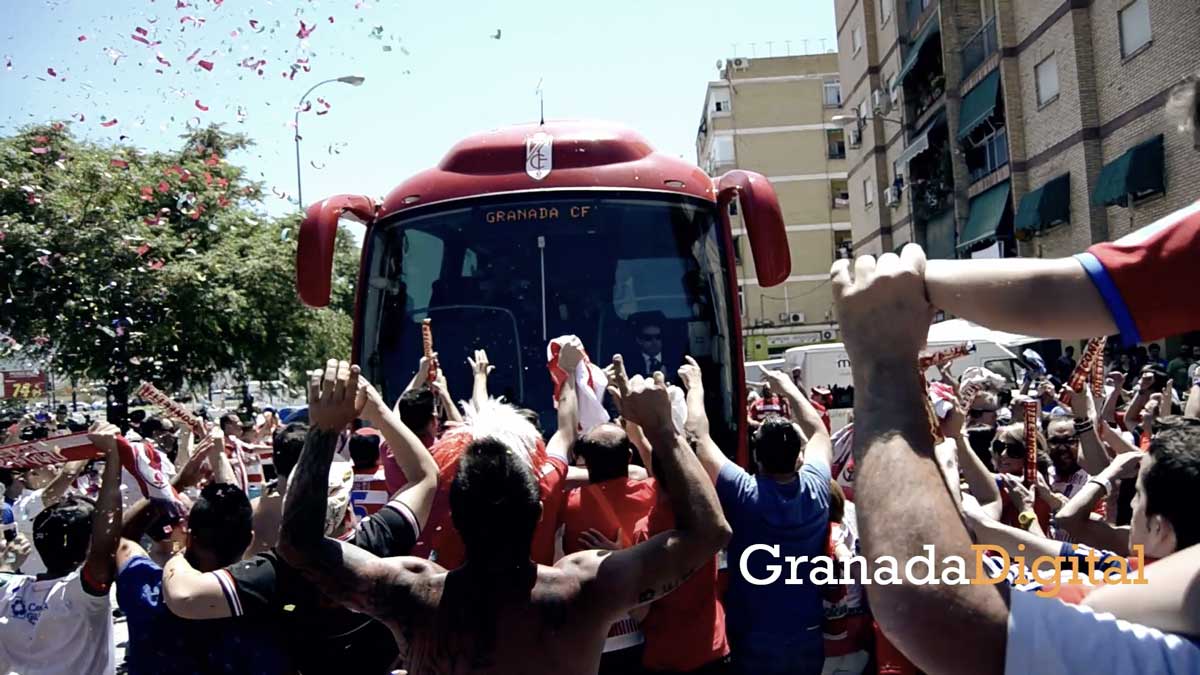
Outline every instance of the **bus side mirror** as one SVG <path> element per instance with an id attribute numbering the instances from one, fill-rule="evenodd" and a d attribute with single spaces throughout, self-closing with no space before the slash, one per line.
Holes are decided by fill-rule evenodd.
<path id="1" fill-rule="evenodd" d="M 296 259 L 296 285 L 299 296 L 306 305 L 314 307 L 323 307 L 329 304 L 331 293 L 331 282 L 334 252 L 339 220 L 344 213 L 367 225 L 376 217 L 376 203 L 369 197 L 358 195 L 338 195 L 313 204 L 309 207 L 299 229 Z"/>
<path id="2" fill-rule="evenodd" d="M 740 202 L 741 212 L 749 239 L 758 283 L 763 287 L 775 286 L 785 281 L 791 272 L 790 252 L 779 202 L 773 187 L 767 179 L 759 173 L 741 170 L 731 170 L 717 180 L 718 203 L 728 219 L 728 206 L 736 197 Z"/>

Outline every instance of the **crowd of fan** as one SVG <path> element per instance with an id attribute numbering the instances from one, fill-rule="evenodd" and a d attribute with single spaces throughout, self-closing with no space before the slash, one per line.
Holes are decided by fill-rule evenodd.
<path id="1" fill-rule="evenodd" d="M 124 668 L 131 673 L 449 672 L 932 673 L 1200 672 L 1200 616 L 1193 584 L 1200 573 L 1200 517 L 1189 497 L 1200 492 L 1200 379 L 1182 380 L 1150 350 L 1140 371 L 1110 371 L 1099 399 L 1088 386 L 1058 390 L 1049 380 L 1036 386 L 1037 480 L 1025 481 L 1027 443 L 1021 404 L 993 373 L 977 369 L 926 384 L 916 365 L 935 306 L 1004 330 L 1075 338 L 1111 334 L 1150 340 L 1196 328 L 1195 301 L 1139 304 L 1126 281 L 1153 268 L 1169 272 L 1189 262 L 1188 247 L 1152 248 L 1152 243 L 1100 244 L 1083 259 L 926 263 L 920 248 L 837 263 L 832 271 L 838 316 L 854 371 L 855 422 L 832 435 L 819 394 L 803 390 L 803 373 L 766 372 L 770 388 L 748 408 L 752 467 L 740 467 L 711 437 L 700 368 L 689 356 L 670 373 L 628 377 L 619 356 L 601 372 L 572 335 L 552 343 L 558 429 L 545 439 L 534 413 L 488 396 L 489 357 L 476 351 L 470 399 L 457 404 L 427 359 L 393 406 L 348 362 L 332 360 L 309 374 L 308 423 L 283 425 L 270 415 L 248 427 L 229 414 L 196 439 L 188 428 L 153 416 L 127 432 L 101 422 L 88 431 L 105 458 L 3 475 L 13 528 L 5 538 L 0 586 L 0 670 L 23 673 L 106 673 L 114 671 L 113 599 L 129 626 Z M 926 551 L 975 561 L 973 544 L 994 547 L 980 562 L 1000 584 L 809 583 L 816 558 L 893 557 L 901 567 Z M 172 483 L 166 499 L 128 471 L 130 453 L 140 453 Z M 1195 206 L 1155 236 L 1194 241 L 1200 225 Z M 1086 569 L 1090 563 L 1101 576 L 1055 587 L 1048 569 Z M 604 381 L 619 416 L 598 415 L 596 380 Z M 1104 579 L 1117 571 L 1137 573 L 1146 583 L 1114 585 Z M 1028 311 L 1035 294 L 1056 311 Z M 1106 274 L 1121 295 L 1098 291 Z M 1113 258 L 1132 247 L 1149 255 Z"/>

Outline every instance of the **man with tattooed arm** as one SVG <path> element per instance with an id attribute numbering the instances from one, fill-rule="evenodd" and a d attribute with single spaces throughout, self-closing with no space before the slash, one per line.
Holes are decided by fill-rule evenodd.
<path id="1" fill-rule="evenodd" d="M 677 527 L 623 551 L 584 551 L 563 558 L 552 568 L 530 561 L 529 546 L 542 511 L 536 479 L 527 464 L 507 445 L 504 432 L 474 439 L 461 461 L 451 491 L 452 518 L 465 543 L 467 563 L 449 572 L 428 560 L 406 557 L 383 559 L 323 535 L 326 480 L 338 433 L 355 418 L 365 402 L 360 392 L 358 367 L 330 360 L 324 370 L 310 374 L 310 434 L 286 498 L 279 553 L 329 596 L 386 624 L 395 633 L 410 673 L 595 673 L 609 625 L 634 607 L 651 602 L 679 586 L 694 571 L 703 566 L 729 540 L 730 532 L 711 483 L 680 431 L 673 428 L 667 387 L 635 376 L 622 406 L 623 414 L 643 428 L 659 456 L 664 477 L 679 488 L 670 493 Z"/>

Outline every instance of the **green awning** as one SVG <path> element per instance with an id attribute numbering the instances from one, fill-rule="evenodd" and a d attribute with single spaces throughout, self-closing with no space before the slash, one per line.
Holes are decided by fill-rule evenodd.
<path id="1" fill-rule="evenodd" d="M 1092 204 L 1098 206 L 1127 205 L 1128 196 L 1132 194 L 1135 198 L 1164 191 L 1163 173 L 1164 165 L 1163 135 L 1158 135 L 1131 148 L 1108 164 L 1103 167 L 1092 195 Z"/>
<path id="2" fill-rule="evenodd" d="M 970 200 L 968 218 L 959 238 L 958 251 L 968 251 L 993 241 L 996 236 L 996 230 L 1000 226 L 1008 201 L 1011 186 L 1007 181 L 989 189 Z"/>
<path id="3" fill-rule="evenodd" d="M 976 128 L 990 117 L 995 108 L 998 98 L 1000 79 L 999 68 L 991 72 L 964 96 L 960 112 L 960 121 L 957 137 L 960 142 Z"/>
<path id="4" fill-rule="evenodd" d="M 1014 226 L 1017 231 L 1032 234 L 1052 225 L 1069 221 L 1070 215 L 1070 199 L 1069 172 L 1054 178 L 1038 188 L 1023 196 L 1014 219 Z"/>
<path id="5" fill-rule="evenodd" d="M 905 77 L 912 71 L 915 66 L 921 51 L 925 44 L 932 36 L 940 33 L 940 20 L 937 16 L 930 19 L 910 47 L 902 66 L 895 78 L 892 89 L 900 87 Z"/>
<path id="6" fill-rule="evenodd" d="M 932 259 L 952 259 L 956 258 L 955 245 L 955 228 L 956 222 L 953 208 L 947 210 L 926 222 L 924 236 L 924 246 L 927 258 Z"/>

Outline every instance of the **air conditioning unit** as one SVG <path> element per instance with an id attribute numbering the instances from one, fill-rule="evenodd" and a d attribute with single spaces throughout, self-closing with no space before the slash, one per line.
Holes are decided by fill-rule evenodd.
<path id="1" fill-rule="evenodd" d="M 885 115 L 891 112 L 891 100 L 888 94 L 881 90 L 874 90 L 872 93 L 872 98 L 873 110 L 876 115 Z"/>
<path id="2" fill-rule="evenodd" d="M 856 128 L 851 128 L 847 130 L 848 144 L 850 148 L 858 148 L 861 146 L 862 138 L 861 137 L 862 133 L 860 129 Z"/>
<path id="3" fill-rule="evenodd" d="M 789 322 L 794 324 L 799 323 L 804 323 L 805 319 L 804 313 L 800 312 L 791 312 L 788 318 Z"/>
<path id="4" fill-rule="evenodd" d="M 900 201 L 900 188 L 894 185 L 885 189 L 884 198 L 885 204 L 890 207 L 893 207 L 898 205 Z"/>
<path id="5" fill-rule="evenodd" d="M 749 59 L 742 57 L 737 57 L 730 61 L 734 70 L 744 70 L 748 69 L 749 65 Z"/>
<path id="6" fill-rule="evenodd" d="M 889 97 L 891 101 L 892 106 L 895 107 L 900 105 L 901 91 L 901 87 L 896 87 L 890 91 Z"/>

